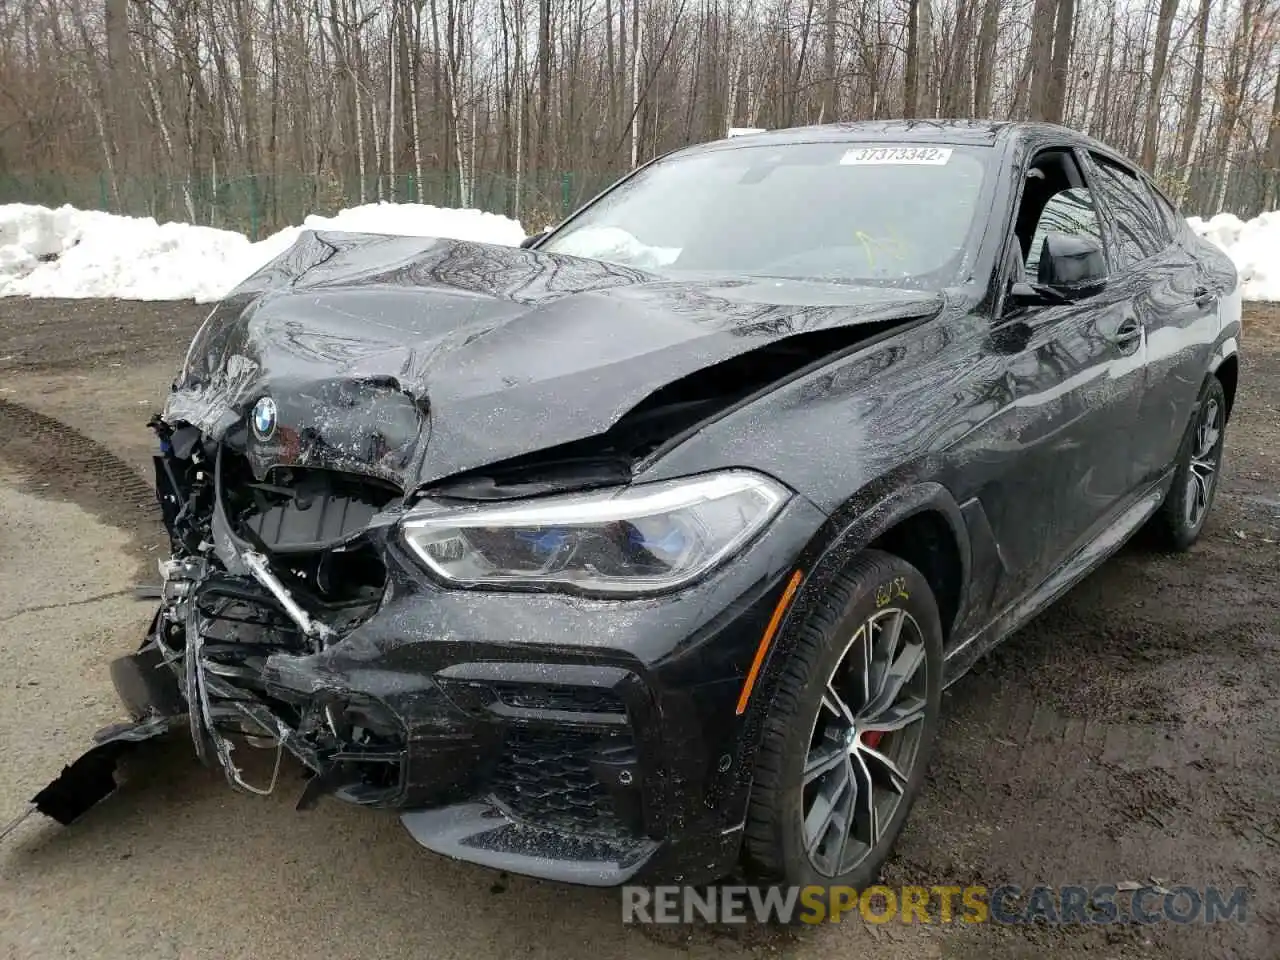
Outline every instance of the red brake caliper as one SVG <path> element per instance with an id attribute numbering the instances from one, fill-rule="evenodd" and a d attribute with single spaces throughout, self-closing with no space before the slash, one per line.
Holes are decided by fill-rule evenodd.
<path id="1" fill-rule="evenodd" d="M 881 740 L 884 735 L 884 731 L 867 731 L 862 734 L 861 739 L 863 743 L 868 747 L 874 749 L 878 747 Z"/>

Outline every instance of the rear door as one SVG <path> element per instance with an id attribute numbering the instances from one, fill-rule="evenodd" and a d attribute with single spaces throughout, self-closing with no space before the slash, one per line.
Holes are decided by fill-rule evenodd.
<path id="1" fill-rule="evenodd" d="M 1163 211 L 1157 204 L 1157 194 L 1150 185 L 1128 165 L 1096 153 L 1088 154 L 1089 176 L 1096 187 L 1106 212 L 1107 227 L 1114 238 L 1116 283 L 1126 289 L 1146 338 L 1146 362 L 1143 393 L 1131 446 L 1136 486 L 1156 480 L 1173 461 L 1207 370 L 1209 354 L 1216 332 L 1216 298 L 1182 240 L 1187 232 L 1165 200 Z"/>

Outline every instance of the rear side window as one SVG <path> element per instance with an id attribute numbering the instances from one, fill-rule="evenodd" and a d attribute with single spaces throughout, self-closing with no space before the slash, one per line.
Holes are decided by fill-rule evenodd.
<path id="1" fill-rule="evenodd" d="M 1116 266 L 1122 269 L 1156 254 L 1169 245 L 1171 239 L 1167 226 L 1157 212 L 1149 193 L 1136 176 L 1102 157 L 1091 155 L 1098 173 L 1097 186 L 1106 199 L 1116 222 Z"/>
<path id="2" fill-rule="evenodd" d="M 1157 210 L 1166 227 L 1171 239 L 1177 239 L 1186 227 L 1186 222 L 1176 210 L 1170 201 L 1158 190 L 1154 188 L 1148 183 L 1148 190 L 1152 196 Z"/>

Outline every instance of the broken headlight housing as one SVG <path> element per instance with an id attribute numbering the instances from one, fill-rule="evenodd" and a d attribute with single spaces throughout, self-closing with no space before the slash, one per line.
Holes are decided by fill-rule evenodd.
<path id="1" fill-rule="evenodd" d="M 675 589 L 698 578 L 738 551 L 768 524 L 791 494 L 773 479 L 748 471 L 732 470 L 675 480 L 483 506 L 453 507 L 431 502 L 409 511 L 402 523 L 402 536 L 416 555 L 436 577 L 452 585 L 508 587 L 608 595 L 635 595 Z"/>

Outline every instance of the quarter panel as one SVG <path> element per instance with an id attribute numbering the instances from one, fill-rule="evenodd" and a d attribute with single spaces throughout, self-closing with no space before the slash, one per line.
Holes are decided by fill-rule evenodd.
<path id="1" fill-rule="evenodd" d="M 1134 447 L 1141 458 L 1142 480 L 1149 482 L 1162 474 L 1174 460 L 1207 372 L 1220 328 L 1217 298 L 1208 303 L 1197 302 L 1196 290 L 1209 288 L 1201 268 L 1181 246 L 1175 245 L 1164 255 L 1145 262 L 1138 278 L 1145 288 L 1137 299 L 1146 307 L 1140 312 L 1147 332 L 1147 366 L 1146 385 L 1140 415 L 1141 432 Z"/>

